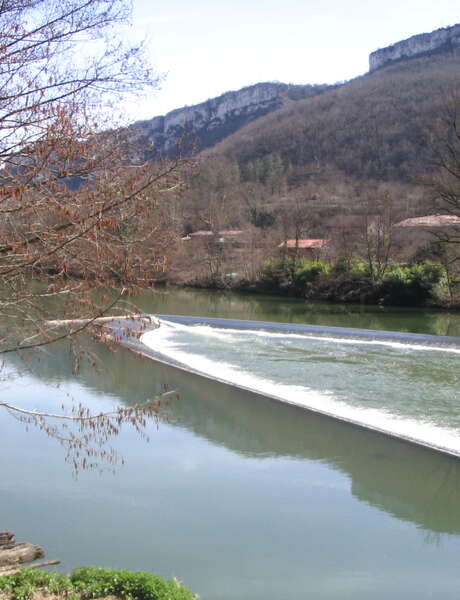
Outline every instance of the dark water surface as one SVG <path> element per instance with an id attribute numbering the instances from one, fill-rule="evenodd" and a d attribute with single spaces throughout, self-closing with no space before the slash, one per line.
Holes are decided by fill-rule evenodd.
<path id="1" fill-rule="evenodd" d="M 127 463 L 114 474 L 82 473 L 76 481 L 57 444 L 36 430 L 25 431 L 24 426 L 5 414 L 1 415 L 0 529 L 12 529 L 19 537 L 44 545 L 50 558 L 63 558 L 63 569 L 90 564 L 154 571 L 167 577 L 177 576 L 206 600 L 318 599 L 322 600 L 460 598 L 460 461 L 354 428 L 248 392 L 241 391 L 140 358 L 121 348 L 114 353 L 95 343 L 90 347 L 104 367 L 100 372 L 84 363 L 78 375 L 71 375 L 72 362 L 66 347 L 44 353 L 39 362 L 24 363 L 12 360 L 8 369 L 28 370 L 22 379 L 1 382 L 2 396 L 28 407 L 55 407 L 72 398 L 100 410 L 116 403 L 132 403 L 150 397 L 165 385 L 180 392 L 169 408 L 169 421 L 151 429 L 149 444 L 127 429 L 116 442 Z M 280 299 L 178 290 L 137 299 L 143 311 L 394 330 L 441 335 L 460 335 L 460 315 L 427 311 L 364 309 L 358 307 L 316 306 Z M 450 398 L 449 411 L 456 411 Z"/>

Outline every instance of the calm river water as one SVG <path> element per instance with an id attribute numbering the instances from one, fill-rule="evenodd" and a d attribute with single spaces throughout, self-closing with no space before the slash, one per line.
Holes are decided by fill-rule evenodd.
<path id="1" fill-rule="evenodd" d="M 55 441 L 3 414 L 0 421 L 2 476 L 0 480 L 0 529 L 14 530 L 18 539 L 43 544 L 49 558 L 62 558 L 64 570 L 88 564 L 154 571 L 168 578 L 176 576 L 206 600 L 254 600 L 311 598 L 315 600 L 386 600 L 391 596 L 408 600 L 435 598 L 458 600 L 460 593 L 460 461 L 305 412 L 299 408 L 207 380 L 136 356 L 122 348 L 114 352 L 92 342 L 91 349 L 104 369 L 95 369 L 84 362 L 78 374 L 72 374 L 72 360 L 65 346 L 45 352 L 38 361 L 11 360 L 9 371 L 22 371 L 23 377 L 1 382 L 2 396 L 28 407 L 52 408 L 74 400 L 102 410 L 116 403 L 133 403 L 152 396 L 166 385 L 180 393 L 169 408 L 169 421 L 152 428 L 148 444 L 128 429 L 115 442 L 126 462 L 113 473 L 82 472 L 76 480 Z M 136 301 L 145 312 L 208 316 L 366 328 L 460 336 L 460 315 L 436 312 L 316 305 L 274 298 L 182 290 L 146 294 Z M 411 394 L 411 379 L 427 376 L 419 357 L 387 351 L 383 363 L 373 348 L 362 347 L 357 358 L 346 349 L 335 350 L 332 360 L 347 365 L 353 403 L 359 404 L 370 386 L 376 387 L 370 399 L 372 409 L 400 411 L 399 417 L 430 422 L 456 433 L 460 420 L 460 410 L 456 410 L 456 380 L 460 355 L 442 353 L 436 355 L 424 393 Z M 296 386 L 297 369 L 290 374 L 288 356 L 305 354 L 307 349 L 276 339 L 278 353 L 268 355 L 267 340 L 253 339 L 249 353 L 240 352 L 244 335 L 231 334 L 231 355 L 212 345 L 210 358 L 247 366 L 251 356 L 267 354 L 271 374 L 278 369 Z M 328 393 L 324 379 L 330 375 L 331 356 L 320 347 L 306 364 L 319 392 Z M 195 354 L 203 351 L 202 338 L 192 339 Z M 438 385 L 442 400 L 430 404 Z M 398 389 L 403 400 L 394 408 Z M 176 348 L 187 340 L 177 338 Z"/>

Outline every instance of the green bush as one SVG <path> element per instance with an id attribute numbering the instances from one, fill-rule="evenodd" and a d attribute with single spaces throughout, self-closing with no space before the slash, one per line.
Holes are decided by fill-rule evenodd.
<path id="1" fill-rule="evenodd" d="M 315 261 L 304 259 L 300 259 L 295 274 L 295 278 L 296 284 L 300 286 L 315 282 L 322 277 L 328 275 L 331 271 L 331 264 L 321 260 Z"/>
<path id="2" fill-rule="evenodd" d="M 197 597 L 187 588 L 181 585 L 177 580 L 167 581 L 156 575 L 145 572 L 120 571 L 111 569 L 92 567 L 75 569 L 70 576 L 40 571 L 29 571 L 24 570 L 14 575 L 0 577 L 0 593 L 7 593 L 15 600 L 29 600 L 37 590 L 46 590 L 46 592 L 71 598 L 84 600 L 112 596 L 125 600 L 193 600 Z"/>
<path id="3" fill-rule="evenodd" d="M 442 268 L 440 264 L 429 262 L 408 266 L 395 266 L 386 272 L 378 289 L 378 294 L 384 304 L 392 304 L 412 306 L 422 305 L 435 296 L 437 287 L 442 278 Z"/>
<path id="4" fill-rule="evenodd" d="M 270 257 L 266 262 L 261 272 L 260 277 L 259 284 L 261 288 L 266 291 L 287 291 L 292 285 L 291 269 L 290 265 L 289 258 L 285 259 L 282 257 L 277 256 L 275 257 Z"/>
<path id="5" fill-rule="evenodd" d="M 331 264 L 320 260 L 316 261 L 300 258 L 296 260 L 290 256 L 285 257 L 273 257 L 268 259 L 261 274 L 260 283 L 267 289 L 275 290 L 293 293 L 297 295 L 303 295 L 322 278 L 328 275 L 331 271 Z"/>
<path id="6" fill-rule="evenodd" d="M 369 262 L 361 260 L 352 260 L 350 267 L 350 274 L 355 277 L 370 277 L 370 271 Z"/>
<path id="7" fill-rule="evenodd" d="M 36 570 L 21 570 L 17 574 L 0 577 L 0 593 L 5 593 L 12 596 L 12 598 L 19 600 L 29 600 L 38 589 L 46 589 L 50 593 L 58 595 L 63 594 L 67 595 L 71 593 L 72 589 L 72 584 L 65 575 Z"/>
<path id="8" fill-rule="evenodd" d="M 321 260 L 313 261 L 302 258 L 295 262 L 292 257 L 281 258 L 277 257 L 269 260 L 262 274 L 260 283 L 265 290 L 275 290 L 306 298 L 332 301 L 374 303 L 389 305 L 412 306 L 424 305 L 427 301 L 438 297 L 443 283 L 443 269 L 439 263 L 428 261 L 412 265 L 392 265 L 377 281 L 371 276 L 368 262 L 361 260 L 346 261 L 341 259 L 334 265 Z"/>

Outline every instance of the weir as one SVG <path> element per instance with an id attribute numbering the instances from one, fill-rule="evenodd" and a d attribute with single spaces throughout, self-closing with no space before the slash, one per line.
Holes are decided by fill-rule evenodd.
<path id="1" fill-rule="evenodd" d="M 424 363 L 418 363 L 415 357 L 421 353 L 429 354 L 432 365 L 447 361 L 446 369 L 460 358 L 460 338 L 389 331 L 381 331 L 296 324 L 156 314 L 147 316 L 157 320 L 155 325 L 144 322 L 114 320 L 109 326 L 110 330 L 116 330 L 117 341 L 138 353 L 176 368 L 281 402 L 298 406 L 304 409 L 387 437 L 394 438 L 459 458 L 460 454 L 460 441 L 457 428 L 448 426 L 441 418 L 441 423 L 430 422 L 433 406 L 423 407 L 423 394 L 432 397 L 433 382 L 424 382 Z M 389 402 L 390 407 L 355 404 L 329 390 L 296 382 L 285 369 L 290 366 L 294 375 L 305 369 L 317 376 L 321 386 L 333 376 L 333 370 L 341 360 L 338 380 L 351 377 L 351 387 L 359 387 L 358 379 L 361 372 L 364 389 L 367 381 L 379 387 L 379 373 L 372 374 L 370 367 L 384 370 L 393 369 L 382 382 L 398 377 L 398 359 L 408 369 L 418 373 L 423 382 L 405 390 L 407 404 L 412 394 L 414 406 L 404 410 L 413 410 L 413 415 L 398 414 L 397 402 Z M 274 368 L 285 374 L 287 381 L 277 381 L 270 377 L 253 375 L 246 367 L 244 351 L 249 358 L 253 349 L 257 350 L 257 343 L 263 343 L 263 357 L 266 347 L 265 334 L 273 346 Z M 445 401 L 455 394 L 454 381 L 439 386 L 443 412 Z M 214 337 L 233 352 L 229 365 L 224 354 L 219 357 Z M 355 344 L 358 349 L 358 359 L 349 351 L 337 358 L 347 346 L 354 352 Z M 244 350 L 240 335 L 245 335 L 252 349 Z M 242 365 L 231 363 L 240 352 L 236 347 L 240 343 Z M 377 345 L 384 349 L 384 357 L 372 356 Z M 379 389 L 384 400 L 396 391 Z M 300 362 L 291 361 L 291 356 L 303 352 Z M 200 351 L 208 344 L 211 359 Z M 288 341 L 289 345 L 278 354 L 278 348 Z M 378 393 L 369 389 L 369 396 Z M 433 383 L 440 375 L 436 372 Z"/>
<path id="2" fill-rule="evenodd" d="M 373 330 L 326 326 L 318 326 L 302 324 L 247 320 L 242 320 L 208 317 L 183 316 L 173 315 L 157 314 L 151 316 L 163 320 L 186 325 L 197 325 L 201 324 L 214 327 L 245 330 L 257 330 L 290 333 L 327 335 L 336 335 L 342 337 L 397 341 L 446 346 L 457 346 L 460 353 L 460 337 L 448 336 L 441 336 L 392 331 Z"/>

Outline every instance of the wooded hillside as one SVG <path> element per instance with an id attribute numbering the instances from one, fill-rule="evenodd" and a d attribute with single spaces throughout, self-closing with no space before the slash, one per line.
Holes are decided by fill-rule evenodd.
<path id="1" fill-rule="evenodd" d="M 314 97 L 286 103 L 284 107 L 252 122 L 201 154 L 200 168 L 183 196 L 178 225 L 182 224 L 183 234 L 193 234 L 189 242 L 182 244 L 184 259 L 179 268 L 186 280 L 219 281 L 223 275 L 257 279 L 269 256 L 276 256 L 279 244 L 285 240 L 306 238 L 330 240 L 328 261 L 360 259 L 371 261 L 370 254 L 381 253 L 384 266 L 395 260 L 410 264 L 419 258 L 418 252 L 422 245 L 429 245 L 429 234 L 400 235 L 394 225 L 407 218 L 436 213 L 447 208 L 435 203 L 436 187 L 433 183 L 441 167 L 440 160 L 448 129 L 454 131 L 451 114 L 457 92 L 460 53 L 456 51 L 402 61 L 353 80 Z M 192 237 L 197 230 L 215 231 L 214 238 Z M 429 248 L 423 256 L 436 258 Z M 240 231 L 239 237 L 227 232 Z M 186 259 L 193 254 L 193 265 Z"/>
<path id="2" fill-rule="evenodd" d="M 447 94 L 458 84 L 460 53 L 451 53 L 402 62 L 355 79 L 339 87 L 312 98 L 293 103 L 250 124 L 214 147 L 213 154 L 236 160 L 245 180 L 257 177 L 251 171 L 251 164 L 274 153 L 280 157 L 283 170 L 291 183 L 309 176 L 311 170 L 323 172 L 328 169 L 340 170 L 343 174 L 360 180 L 375 179 L 388 181 L 415 182 L 432 166 L 432 156 L 429 146 L 429 138 L 433 125 L 445 106 Z"/>

